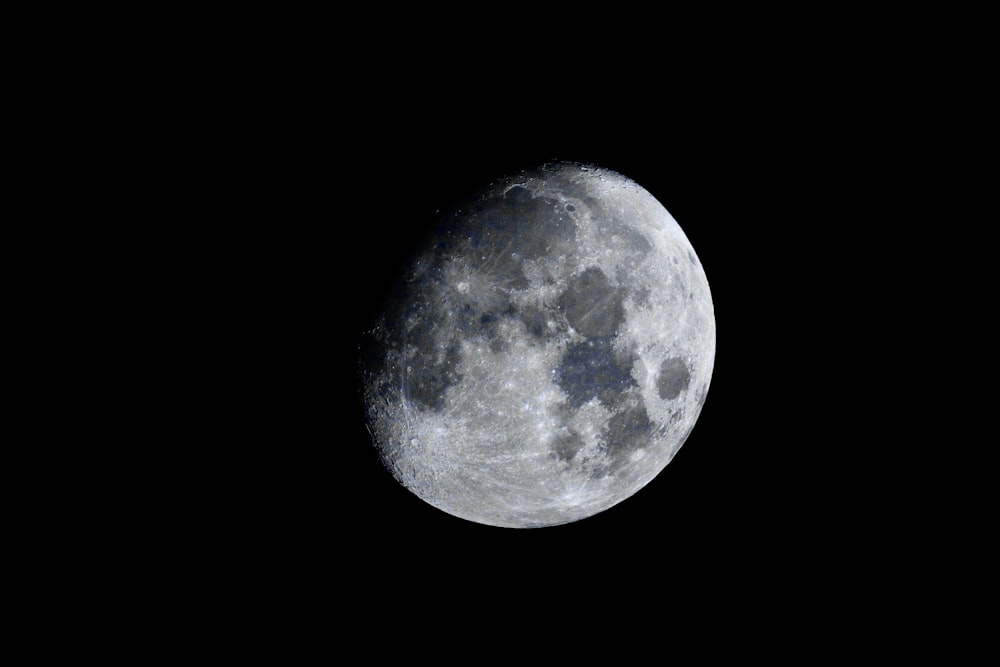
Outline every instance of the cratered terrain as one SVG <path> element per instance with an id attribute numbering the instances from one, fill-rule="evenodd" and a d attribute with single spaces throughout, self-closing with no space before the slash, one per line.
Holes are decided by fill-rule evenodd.
<path id="1" fill-rule="evenodd" d="M 382 461 L 399 482 L 429 504 L 455 516 L 495 527 L 539 527 L 568 523 L 594 515 L 635 494 L 661 472 L 689 436 L 707 396 L 715 359 L 716 335 L 713 303 L 704 268 L 679 224 L 650 193 L 625 176 L 600 167 L 555 162 L 499 179 L 442 216 L 423 247 L 414 248 L 411 262 L 388 297 L 380 316 L 362 336 L 362 385 L 368 426 Z"/>

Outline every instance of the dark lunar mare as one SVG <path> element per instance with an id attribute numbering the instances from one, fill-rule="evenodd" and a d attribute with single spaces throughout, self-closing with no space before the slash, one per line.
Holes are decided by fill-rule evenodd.
<path id="1" fill-rule="evenodd" d="M 585 444 L 581 436 L 574 431 L 568 430 L 564 430 L 556 435 L 551 446 L 552 455 L 563 461 L 572 461 Z"/>
<path id="2" fill-rule="evenodd" d="M 524 187 L 514 185 L 469 199 L 440 218 L 425 241 L 424 248 L 408 274 L 388 294 L 379 333 L 367 341 L 366 363 L 371 372 L 389 370 L 400 377 L 383 381 L 382 393 L 397 382 L 406 400 L 420 409 L 442 411 L 447 390 L 460 382 L 461 341 L 483 339 L 493 351 L 501 351 L 510 343 L 497 333 L 503 319 L 519 319 L 533 340 L 545 340 L 553 335 L 548 326 L 549 319 L 540 308 L 515 306 L 509 295 L 530 286 L 521 266 L 524 260 L 547 256 L 554 246 L 575 248 L 576 224 L 558 200 L 542 196 L 534 196 Z M 462 266 L 477 277 L 476 283 L 491 285 L 486 293 L 462 293 L 445 278 L 449 264 Z M 578 297 L 611 299 L 603 284 L 597 284 Z M 389 359 L 398 360 L 390 370 Z"/>
<path id="3" fill-rule="evenodd" d="M 634 402 L 626 408 L 615 414 L 610 418 L 604 436 L 605 449 L 611 462 L 607 469 L 600 471 L 605 474 L 613 473 L 628 462 L 632 453 L 648 445 L 653 431 L 653 424 L 650 420 L 644 406 L 639 402 Z"/>
<path id="4" fill-rule="evenodd" d="M 689 368 L 683 359 L 673 357 L 664 360 L 660 366 L 657 382 L 658 395 L 663 399 L 670 400 L 677 398 L 681 392 L 687 389 L 691 379 Z"/>
<path id="5" fill-rule="evenodd" d="M 637 386 L 631 374 L 631 360 L 625 362 L 613 351 L 613 339 L 608 336 L 598 336 L 570 345 L 567 349 L 557 369 L 556 381 L 567 395 L 571 406 L 577 408 L 594 398 L 598 399 L 606 406 L 610 408 L 615 406 L 624 390 Z"/>
<path id="6" fill-rule="evenodd" d="M 442 336 L 439 324 L 440 312 L 430 296 L 441 291 L 441 273 L 437 265 L 432 265 L 428 270 L 400 282 L 387 296 L 384 317 L 375 329 L 364 336 L 362 342 L 363 358 L 367 375 L 381 377 L 383 386 L 379 392 L 402 391 L 402 397 L 419 408 L 438 411 L 443 409 L 445 391 L 462 379 L 456 370 L 461 360 L 459 339 L 454 335 Z"/>
<path id="7" fill-rule="evenodd" d="M 470 269 L 489 281 L 495 287 L 510 290 L 526 289 L 529 285 L 522 268 L 524 259 L 537 259 L 548 255 L 554 246 L 574 247 L 576 224 L 555 199 L 542 196 L 533 196 L 523 187 L 515 185 L 507 189 L 506 193 L 497 192 L 466 203 L 449 215 L 446 223 L 439 228 L 437 248 L 439 258 L 450 257 L 460 258 Z"/>
<path id="8" fill-rule="evenodd" d="M 615 335 L 625 317 L 623 302 L 625 292 L 612 286 L 607 276 L 597 267 L 589 267 L 571 279 L 565 292 L 559 297 L 558 304 L 572 327 L 581 335 L 593 337 L 606 337 Z"/>

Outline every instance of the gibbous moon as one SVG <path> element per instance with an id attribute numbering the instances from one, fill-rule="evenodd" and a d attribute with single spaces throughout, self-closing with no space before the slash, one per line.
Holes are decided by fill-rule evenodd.
<path id="1" fill-rule="evenodd" d="M 702 409 L 712 376 L 716 344 L 714 308 L 705 270 L 679 224 L 652 195 L 630 179 L 604 168 L 555 162 L 499 180 L 443 218 L 424 247 L 414 249 L 413 261 L 386 302 L 383 314 L 362 340 L 362 381 L 368 426 L 383 463 L 399 482 L 429 504 L 455 516 L 491 526 L 526 528 L 563 524 L 592 516 L 635 494 L 661 472 L 688 437 Z"/>

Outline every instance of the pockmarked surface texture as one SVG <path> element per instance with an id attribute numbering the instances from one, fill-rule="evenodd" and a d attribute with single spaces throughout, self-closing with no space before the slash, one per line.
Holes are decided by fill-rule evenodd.
<path id="1" fill-rule="evenodd" d="M 415 250 L 414 261 L 387 302 L 382 318 L 362 339 L 362 377 L 368 425 L 383 462 L 400 483 L 428 503 L 455 516 L 483 524 L 508 527 L 539 527 L 573 522 L 603 511 L 634 494 L 661 472 L 688 437 L 702 409 L 712 376 L 716 342 L 713 304 L 705 272 L 685 234 L 667 210 L 642 187 L 622 175 L 593 166 L 556 162 L 500 180 L 443 217 L 426 246 Z"/>

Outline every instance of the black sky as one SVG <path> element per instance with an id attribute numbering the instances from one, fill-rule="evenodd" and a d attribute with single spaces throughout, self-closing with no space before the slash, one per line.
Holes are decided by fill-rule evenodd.
<path id="1" fill-rule="evenodd" d="M 584 649 L 635 646 L 666 652 L 681 633 L 660 615 L 692 616 L 714 645 L 743 650 L 718 631 L 720 616 L 733 613 L 727 628 L 749 626 L 768 649 L 787 643 L 788 628 L 833 627 L 816 650 L 839 644 L 853 632 L 840 610 L 867 609 L 874 629 L 885 619 L 874 599 L 920 589 L 930 564 L 912 581 L 903 577 L 913 549 L 893 547 L 897 535 L 928 517 L 900 483 L 912 440 L 900 436 L 891 410 L 901 350 L 918 332 L 887 327 L 909 294 L 922 318 L 955 321 L 948 298 L 921 301 L 928 282 L 954 290 L 952 277 L 933 273 L 909 247 L 926 200 L 923 152 L 935 142 L 980 146 L 980 137 L 955 141 L 956 119 L 940 120 L 926 80 L 938 56 L 911 65 L 914 48 L 898 48 L 881 38 L 907 32 L 893 21 L 871 31 L 869 58 L 852 18 L 846 30 L 826 30 L 827 18 L 774 17 L 762 33 L 728 11 L 697 26 L 612 7 L 542 27 L 524 11 L 488 6 L 485 13 L 509 16 L 512 25 L 490 31 L 497 16 L 462 23 L 415 6 L 411 18 L 379 5 L 372 16 L 339 16 L 313 24 L 239 32 L 227 15 L 219 55 L 193 54 L 191 71 L 151 103 L 164 114 L 142 127 L 133 149 L 166 165 L 163 185 L 143 204 L 167 213 L 152 234 L 168 255 L 164 346 L 151 353 L 185 359 L 182 391 L 168 400 L 168 443 L 151 448 L 154 470 L 164 458 L 163 526 L 140 510 L 139 522 L 154 529 L 160 562 L 150 576 L 172 575 L 196 592 L 185 606 L 216 596 L 225 612 L 201 611 L 210 621 L 284 623 L 333 654 L 354 643 L 376 655 L 393 643 L 408 655 L 432 654 L 481 634 L 477 657 L 501 645 L 516 651 L 536 636 Z M 718 345 L 713 380 L 700 418 L 680 453 L 650 485 L 614 508 L 573 524 L 530 531 L 476 525 L 433 509 L 401 486 L 380 465 L 362 420 L 357 373 L 357 339 L 379 309 L 379 299 L 437 210 L 497 177 L 550 160 L 583 161 L 618 171 L 651 192 L 678 220 L 706 269 L 716 310 Z M 934 473 L 913 478 L 928 487 L 924 508 L 937 502 Z M 897 269 L 900 256 L 917 260 L 921 271 Z M 951 253 L 979 238 L 968 231 Z M 912 32 L 922 48 L 931 30 Z"/>
<path id="2" fill-rule="evenodd" d="M 822 299 L 819 287 L 800 283 L 795 270 L 810 261 L 797 237 L 811 244 L 819 205 L 808 196 L 815 190 L 795 159 L 800 147 L 773 137 L 774 125 L 755 125 L 729 109 L 677 103 L 638 109 L 624 101 L 609 113 L 557 110 L 526 101 L 475 114 L 476 100 L 466 100 L 440 118 L 418 101 L 400 103 L 375 119 L 358 114 L 329 128 L 329 140 L 305 150 L 308 163 L 289 166 L 293 200 L 276 235 L 278 292 L 272 295 L 279 309 L 279 342 L 288 350 L 288 388 L 282 388 L 289 429 L 281 433 L 280 522 L 314 568 L 336 555 L 356 567 L 392 570 L 402 562 L 419 562 L 440 578 L 474 567 L 464 559 L 513 558 L 510 567 L 560 571 L 590 565 L 618 569 L 665 559 L 679 568 L 742 568 L 815 533 L 828 508 L 811 493 L 828 478 L 811 448 L 819 447 L 824 424 L 816 423 L 808 387 L 813 373 L 827 372 L 808 338 L 816 333 L 814 299 Z M 712 289 L 718 324 L 718 349 L 714 378 L 701 418 L 680 454 L 650 486 L 613 509 L 574 525 L 531 531 L 514 531 L 474 525 L 433 509 L 399 486 L 378 462 L 361 419 L 356 380 L 356 337 L 378 312 L 379 298 L 437 211 L 499 176 L 551 160 L 586 161 L 618 171 L 648 189 L 678 220 L 702 260 Z M 312 167 L 300 191 L 293 178 Z"/>
<path id="3" fill-rule="evenodd" d="M 515 78 L 466 86 L 430 76 L 421 81 L 336 79 L 318 90 L 288 83 L 287 105 L 270 116 L 264 140 L 237 142 L 248 178 L 233 187 L 246 219 L 234 221 L 224 249 L 235 263 L 231 293 L 249 319 L 230 349 L 239 349 L 250 400 L 235 412 L 247 435 L 227 446 L 239 471 L 233 519 L 302 584 L 315 580 L 324 588 L 358 575 L 377 581 L 423 574 L 408 583 L 423 594 L 470 585 L 501 593 L 506 585 L 569 587 L 588 572 L 597 572 L 589 585 L 614 589 L 635 569 L 663 573 L 648 584 L 656 591 L 703 585 L 759 588 L 762 581 L 808 575 L 841 548 L 827 539 L 844 531 L 843 505 L 854 502 L 843 476 L 845 450 L 837 435 L 860 417 L 840 402 L 844 378 L 859 372 L 844 353 L 854 334 L 844 319 L 849 298 L 835 287 L 835 253 L 851 256 L 846 210 L 858 201 L 841 195 L 867 187 L 866 171 L 840 172 L 830 160 L 852 152 L 851 132 L 810 111 L 816 92 L 755 89 L 740 75 L 702 85 L 669 85 L 666 80 L 646 90 L 625 79 L 596 96 Z M 701 417 L 675 460 L 645 489 L 608 511 L 567 526 L 521 531 L 475 525 L 431 508 L 399 485 L 379 463 L 363 423 L 357 379 L 357 337 L 379 311 L 379 299 L 438 210 L 497 177 L 552 160 L 588 162 L 620 172 L 650 191 L 677 218 L 705 267 L 715 304 L 719 342 L 713 380 Z"/>

